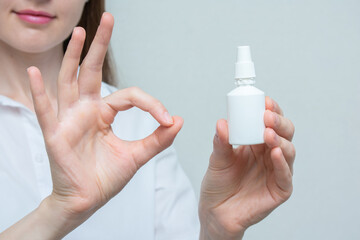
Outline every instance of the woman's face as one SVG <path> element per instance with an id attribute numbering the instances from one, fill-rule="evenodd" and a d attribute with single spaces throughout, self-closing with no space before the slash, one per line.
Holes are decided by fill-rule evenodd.
<path id="1" fill-rule="evenodd" d="M 73 29 L 80 20 L 86 0 L 0 0 L 0 41 L 18 50 L 29 53 L 39 53 L 44 52 L 62 43 L 71 33 Z"/>

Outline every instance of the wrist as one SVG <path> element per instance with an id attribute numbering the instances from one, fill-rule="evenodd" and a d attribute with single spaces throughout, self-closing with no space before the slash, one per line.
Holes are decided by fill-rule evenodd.
<path id="1" fill-rule="evenodd" d="M 240 228 L 232 223 L 227 219 L 219 219 L 220 217 L 214 214 L 212 211 L 199 208 L 199 217 L 201 226 L 200 231 L 200 240 L 240 240 L 243 238 L 246 228 Z"/>
<path id="2" fill-rule="evenodd" d="M 203 225 L 203 223 L 201 223 L 200 234 L 200 240 L 242 240 L 243 236 L 244 236 L 245 230 L 240 232 L 232 233 L 223 229 L 220 229 L 217 227 L 212 226 L 208 224 L 207 225 Z"/>
<path id="3" fill-rule="evenodd" d="M 90 212 L 79 214 L 74 214 L 67 210 L 67 206 L 64 202 L 58 201 L 51 195 L 42 201 L 38 207 L 33 211 L 3 232 L 0 233 L 0 239 L 48 239 L 61 239 L 91 216 L 92 212 Z"/>
<path id="4" fill-rule="evenodd" d="M 67 209 L 66 203 L 58 201 L 51 194 L 41 202 L 39 206 L 35 211 L 38 219 L 39 225 L 43 228 L 47 229 L 47 236 L 51 239 L 60 239 L 69 233 L 89 218 L 93 213 L 87 212 L 75 214 Z"/>

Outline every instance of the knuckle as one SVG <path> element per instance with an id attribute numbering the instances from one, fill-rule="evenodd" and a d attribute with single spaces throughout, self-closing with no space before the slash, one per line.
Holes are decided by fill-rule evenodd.
<path id="1" fill-rule="evenodd" d="M 278 129 L 279 128 L 280 130 L 281 128 L 284 133 L 286 138 L 290 140 L 291 140 L 294 134 L 294 125 L 289 119 L 282 117 L 281 117 L 282 119 L 280 122 Z"/>
<path id="2" fill-rule="evenodd" d="M 295 132 L 295 126 L 291 120 L 289 120 L 290 124 L 290 128 L 292 133 L 293 136 Z"/>
<path id="3" fill-rule="evenodd" d="M 286 175 L 286 179 L 290 186 L 289 190 L 290 189 L 292 189 L 292 180 L 293 176 L 291 172 L 292 171 L 288 171 Z"/>
<path id="4" fill-rule="evenodd" d="M 292 143 L 290 146 L 290 155 L 292 159 L 295 159 L 296 154 L 296 150 L 294 145 Z"/>
<path id="5" fill-rule="evenodd" d="M 108 36 L 105 35 L 107 34 L 102 33 L 104 34 L 99 34 L 95 35 L 97 36 L 97 41 L 100 45 L 105 46 L 109 45 L 108 44 Z"/>
<path id="6" fill-rule="evenodd" d="M 288 200 L 291 196 L 293 192 L 292 178 L 292 174 L 290 172 L 287 176 L 287 180 L 289 183 L 289 185 L 286 190 L 281 190 L 280 194 L 279 192 L 280 202 L 282 203 Z"/>
<path id="7" fill-rule="evenodd" d="M 273 104 L 274 110 L 278 111 L 279 112 L 280 112 L 280 108 L 278 104 L 275 100 L 273 100 Z"/>
<path id="8" fill-rule="evenodd" d="M 138 100 L 140 93 L 139 95 L 140 89 L 137 87 L 129 87 L 131 88 L 127 88 L 126 90 L 128 98 L 131 103 L 136 106 L 138 104 Z"/>
<path id="9" fill-rule="evenodd" d="M 162 109 L 164 109 L 164 106 L 163 105 L 159 100 L 155 99 L 154 102 L 154 107 Z"/>
<path id="10" fill-rule="evenodd" d="M 273 115 L 273 120 L 274 128 L 278 129 L 282 127 L 283 123 L 282 117 L 278 114 L 274 112 Z"/>
<path id="11" fill-rule="evenodd" d="M 273 99 L 273 103 L 274 111 L 278 113 L 279 115 L 284 116 L 284 113 L 279 104 L 274 100 Z"/>
<path id="12" fill-rule="evenodd" d="M 288 124 L 287 130 L 288 128 L 288 137 L 289 135 L 288 139 L 291 141 L 294 135 L 295 131 L 295 126 L 292 122 L 292 121 L 288 119 L 288 123 L 287 126 Z"/>
<path id="13" fill-rule="evenodd" d="M 142 91 L 139 87 L 133 86 L 135 87 L 130 87 L 129 86 L 128 91 L 130 95 L 130 96 L 135 97 L 139 95 Z"/>
<path id="14" fill-rule="evenodd" d="M 89 70 L 93 72 L 98 72 L 102 71 L 102 64 L 100 64 L 93 62 L 92 63 L 88 61 L 85 60 L 81 65 L 81 68 L 84 68 Z"/>
<path id="15" fill-rule="evenodd" d="M 291 197 L 293 190 L 292 184 L 291 187 L 288 191 L 285 192 L 284 197 L 284 201 L 286 201 Z"/>
<path id="16" fill-rule="evenodd" d="M 213 146 L 214 148 L 218 145 L 219 139 L 218 135 L 215 135 L 213 139 Z"/>
<path id="17" fill-rule="evenodd" d="M 158 136 L 160 135 L 156 132 L 154 132 L 154 144 L 156 151 L 157 154 L 161 152 L 161 151 L 165 148 L 163 147 L 167 147 L 165 143 L 165 146 L 164 145 L 164 144 L 162 140 L 161 141 L 161 136 Z"/>

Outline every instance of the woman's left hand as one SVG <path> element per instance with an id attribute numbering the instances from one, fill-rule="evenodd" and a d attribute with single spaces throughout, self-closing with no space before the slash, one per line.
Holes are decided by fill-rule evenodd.
<path id="1" fill-rule="evenodd" d="M 201 239 L 241 239 L 246 229 L 250 226 L 262 220 L 277 207 L 288 199 L 292 192 L 292 180 L 293 164 L 295 157 L 295 149 L 291 141 L 294 134 L 294 126 L 291 121 L 284 117 L 281 109 L 275 101 L 266 97 L 266 111 L 264 117 L 266 129 L 264 134 L 265 144 L 246 146 L 241 146 L 235 149 L 228 143 L 228 128 L 226 120 L 218 120 L 216 128 L 216 134 L 214 138 L 214 149 L 210 159 L 210 163 L 202 184 L 199 208 L 199 213 L 201 224 Z"/>

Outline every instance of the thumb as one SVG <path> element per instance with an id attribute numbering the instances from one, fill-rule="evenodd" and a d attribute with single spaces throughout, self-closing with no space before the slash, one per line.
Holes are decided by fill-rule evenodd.
<path id="1" fill-rule="evenodd" d="M 217 169 L 222 169 L 229 165 L 229 163 L 231 163 L 233 159 L 233 147 L 229 143 L 228 125 L 226 120 L 225 119 L 221 119 L 217 121 L 216 128 L 216 133 L 214 137 L 213 144 L 213 152 L 210 159 L 210 166 Z"/>
<path id="2" fill-rule="evenodd" d="M 183 125 L 183 119 L 178 116 L 174 116 L 173 119 L 174 124 L 169 127 L 163 126 L 159 126 L 152 134 L 145 138 L 137 141 L 131 142 L 134 160 L 136 161 L 138 168 L 139 168 L 149 161 L 153 157 L 167 148 L 172 144 L 176 136 L 182 127 Z"/>

